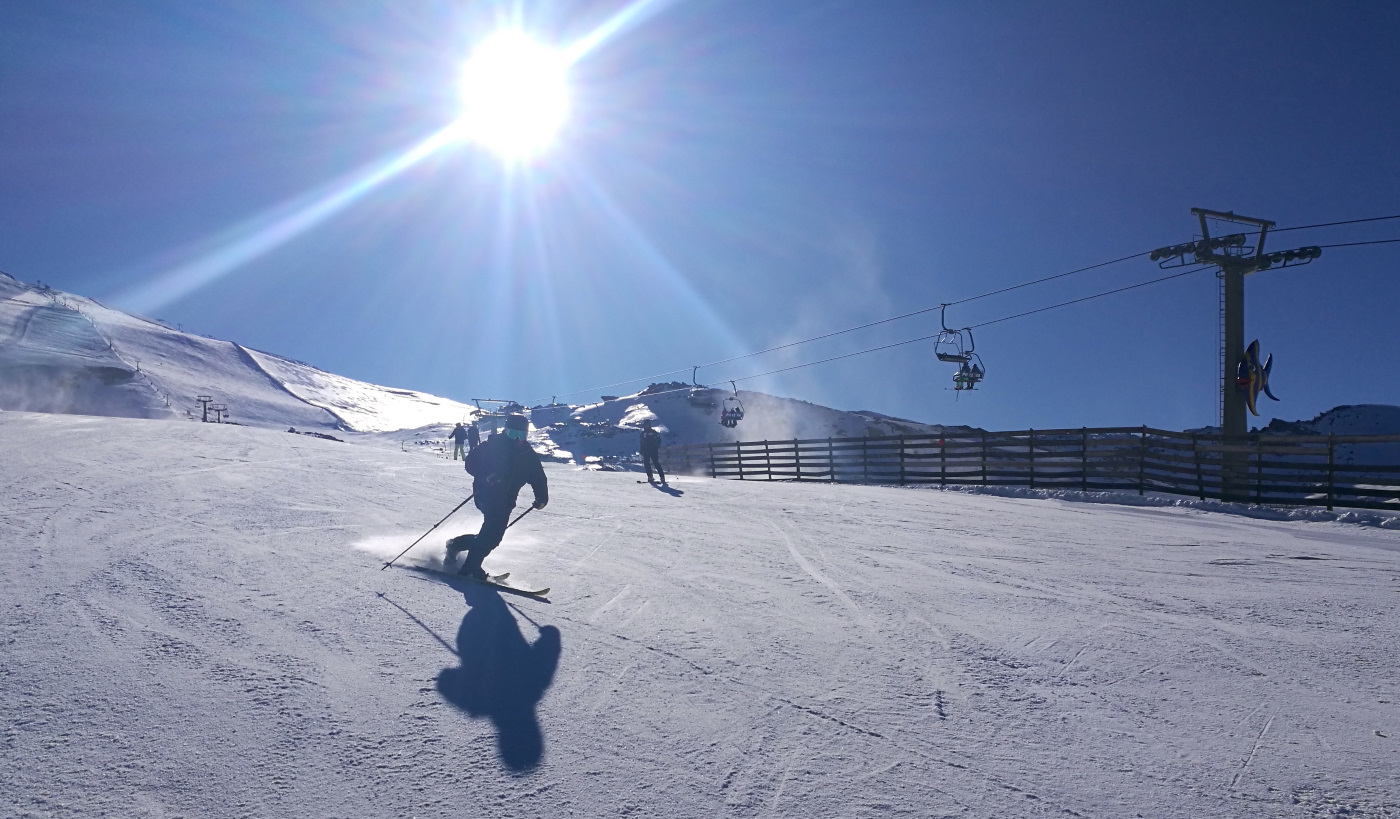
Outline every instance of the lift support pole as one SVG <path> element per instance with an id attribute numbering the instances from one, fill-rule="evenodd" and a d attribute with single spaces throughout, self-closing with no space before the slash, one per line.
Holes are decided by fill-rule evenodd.
<path id="1" fill-rule="evenodd" d="M 1247 406 L 1244 393 L 1236 386 L 1237 367 L 1245 352 L 1244 311 L 1244 277 L 1260 269 L 1267 231 L 1276 225 L 1273 221 L 1240 216 L 1233 213 L 1192 208 L 1191 213 L 1199 217 L 1203 240 L 1208 248 L 1210 240 L 1208 218 L 1256 226 L 1260 232 L 1253 256 L 1237 256 L 1209 251 L 1196 254 L 1198 261 L 1219 266 L 1223 289 L 1223 334 L 1220 426 L 1224 445 L 1239 446 L 1247 442 Z M 1248 498 L 1248 455 L 1242 451 L 1222 453 L 1222 494 L 1225 499 L 1244 500 Z"/>
<path id="2" fill-rule="evenodd" d="M 1221 497 L 1229 500 L 1248 501 L 1248 486 L 1247 413 L 1249 405 L 1238 380 L 1238 369 L 1245 355 L 1244 310 L 1244 276 L 1260 271 L 1310 263 L 1321 256 L 1322 247 L 1310 246 L 1264 254 L 1265 236 L 1276 225 L 1272 221 L 1241 216 L 1234 213 L 1192 208 L 1191 213 L 1199 217 L 1202 239 L 1155 250 L 1149 255 L 1163 268 L 1201 264 L 1217 266 L 1222 284 L 1222 325 L 1220 423 L 1223 444 Z M 1208 219 L 1254 226 L 1259 232 L 1254 248 L 1248 247 L 1248 236 L 1242 232 L 1211 238 Z M 1245 385 L 1256 392 L 1260 383 L 1252 382 Z"/>

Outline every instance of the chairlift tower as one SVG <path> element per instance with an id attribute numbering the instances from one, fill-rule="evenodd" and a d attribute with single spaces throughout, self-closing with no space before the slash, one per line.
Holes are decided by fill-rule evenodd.
<path id="1" fill-rule="evenodd" d="M 481 413 L 476 420 L 479 426 L 488 426 L 492 435 L 498 433 L 504 426 L 506 417 L 521 406 L 517 401 L 507 399 L 472 398 L 471 399 Z"/>
<path id="2" fill-rule="evenodd" d="M 195 400 L 202 405 L 202 422 L 208 422 L 208 414 L 210 405 L 214 400 L 212 396 L 206 395 L 198 395 Z"/>
<path id="3" fill-rule="evenodd" d="M 1193 207 L 1190 212 L 1199 218 L 1202 239 L 1152 251 L 1151 258 L 1164 268 L 1196 264 L 1215 265 L 1222 283 L 1222 325 L 1220 425 L 1223 443 L 1233 446 L 1244 443 L 1248 428 L 1246 396 L 1237 384 L 1238 368 L 1245 352 L 1244 307 L 1244 277 L 1263 270 L 1308 263 L 1321 256 L 1321 248 L 1313 246 L 1266 254 L 1264 250 L 1267 231 L 1276 226 L 1274 221 Z M 1242 451 L 1225 453 L 1222 460 L 1222 493 L 1225 498 L 1247 499 L 1248 456 Z M 1251 248 L 1244 232 L 1211 238 L 1208 219 L 1250 226 L 1258 230 L 1257 243 Z M 1194 262 L 1186 262 L 1186 255 L 1194 256 Z"/>

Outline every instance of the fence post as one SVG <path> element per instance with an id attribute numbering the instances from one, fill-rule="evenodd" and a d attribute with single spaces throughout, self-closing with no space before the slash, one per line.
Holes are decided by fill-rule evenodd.
<path id="1" fill-rule="evenodd" d="M 1081 491 L 1087 492 L 1087 428 L 1082 426 L 1081 431 Z"/>
<path id="2" fill-rule="evenodd" d="M 1262 496 L 1262 487 L 1264 476 L 1263 447 L 1263 438 L 1260 434 L 1256 439 L 1256 470 L 1257 474 L 1256 485 L 1256 503 L 1262 505 L 1263 501 Z"/>
<path id="3" fill-rule="evenodd" d="M 736 458 L 738 462 L 739 478 L 741 481 L 745 479 L 744 472 L 743 454 L 740 442 L 736 441 L 735 443 L 736 451 Z"/>
<path id="4" fill-rule="evenodd" d="M 830 478 L 831 482 L 837 482 L 836 469 L 836 463 L 834 457 L 834 452 L 832 439 L 829 435 L 828 440 L 828 458 L 830 470 Z"/>
<path id="5" fill-rule="evenodd" d="M 869 464 L 868 443 L 869 439 L 868 436 L 862 438 L 862 454 L 863 476 L 863 483 L 869 484 Z"/>
<path id="6" fill-rule="evenodd" d="M 713 478 L 717 478 L 717 470 L 715 461 L 714 446 L 712 442 L 709 446 L 709 457 L 711 477 Z"/>
<path id="7" fill-rule="evenodd" d="M 792 443 L 794 450 L 794 454 L 795 480 L 800 482 L 802 480 L 801 473 L 801 457 L 800 448 L 798 444 L 798 439 L 793 439 Z"/>
<path id="8" fill-rule="evenodd" d="M 905 436 L 901 433 L 899 444 L 899 483 L 902 487 L 906 483 L 905 454 Z"/>
<path id="9" fill-rule="evenodd" d="M 1329 433 L 1328 444 L 1328 471 L 1327 510 L 1332 512 L 1334 504 L 1334 474 L 1335 452 L 1335 433 Z"/>
<path id="10" fill-rule="evenodd" d="M 1200 500 L 1205 500 L 1202 466 L 1200 456 L 1200 452 L 1196 433 L 1192 433 L 1193 455 L 1198 487 L 1198 495 Z"/>
<path id="11" fill-rule="evenodd" d="M 771 481 L 773 479 L 772 470 L 770 444 L 766 438 L 764 441 L 765 457 L 765 465 L 767 476 L 767 480 Z"/>
<path id="12" fill-rule="evenodd" d="M 940 487 L 946 487 L 946 437 L 940 437 L 939 441 L 940 455 Z"/>
<path id="13" fill-rule="evenodd" d="M 1146 449 L 1146 427 L 1144 424 L 1141 429 L 1140 438 L 1139 467 L 1139 493 L 1141 497 L 1145 492 L 1145 471 Z"/>
<path id="14" fill-rule="evenodd" d="M 982 430 L 980 434 L 981 440 L 981 477 L 983 486 L 988 485 L 987 464 L 987 454 L 986 431 Z"/>
<path id="15" fill-rule="evenodd" d="M 1028 460 L 1029 482 L 1029 487 L 1034 489 L 1034 431 L 1033 428 L 1028 431 Z"/>

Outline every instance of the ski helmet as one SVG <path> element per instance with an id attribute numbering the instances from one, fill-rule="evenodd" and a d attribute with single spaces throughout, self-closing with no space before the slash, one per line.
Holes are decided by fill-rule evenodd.
<path id="1" fill-rule="evenodd" d="M 506 418 L 504 431 L 507 437 L 516 440 L 525 440 L 528 434 L 529 422 L 523 415 L 515 414 L 511 414 Z"/>

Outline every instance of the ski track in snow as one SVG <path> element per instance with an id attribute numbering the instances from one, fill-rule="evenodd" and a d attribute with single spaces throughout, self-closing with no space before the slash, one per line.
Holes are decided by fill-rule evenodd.
<path id="1" fill-rule="evenodd" d="M 797 549 L 788 535 L 778 523 L 769 521 L 785 542 L 789 552 L 800 567 L 813 579 L 827 588 L 857 615 L 863 617 L 863 613 L 860 608 L 841 588 L 837 583 L 816 569 Z"/>
<path id="2" fill-rule="evenodd" d="M 10 569 L 0 577 L 0 806 L 14 817 L 686 816 L 1149 817 L 1400 817 L 1400 695 L 1393 670 L 1400 664 L 1400 532 L 1327 523 L 1251 520 L 1189 509 L 1129 507 L 870 487 L 675 479 L 681 498 L 636 485 L 633 475 L 550 466 L 551 506 L 513 528 L 487 567 L 554 588 L 549 602 L 513 598 L 416 572 L 378 569 L 470 491 L 460 467 L 387 446 L 345 444 L 246 427 L 0 412 L 0 537 Z M 409 565 L 435 565 L 448 535 L 473 530 L 481 518 L 469 504 L 401 559 Z"/>

